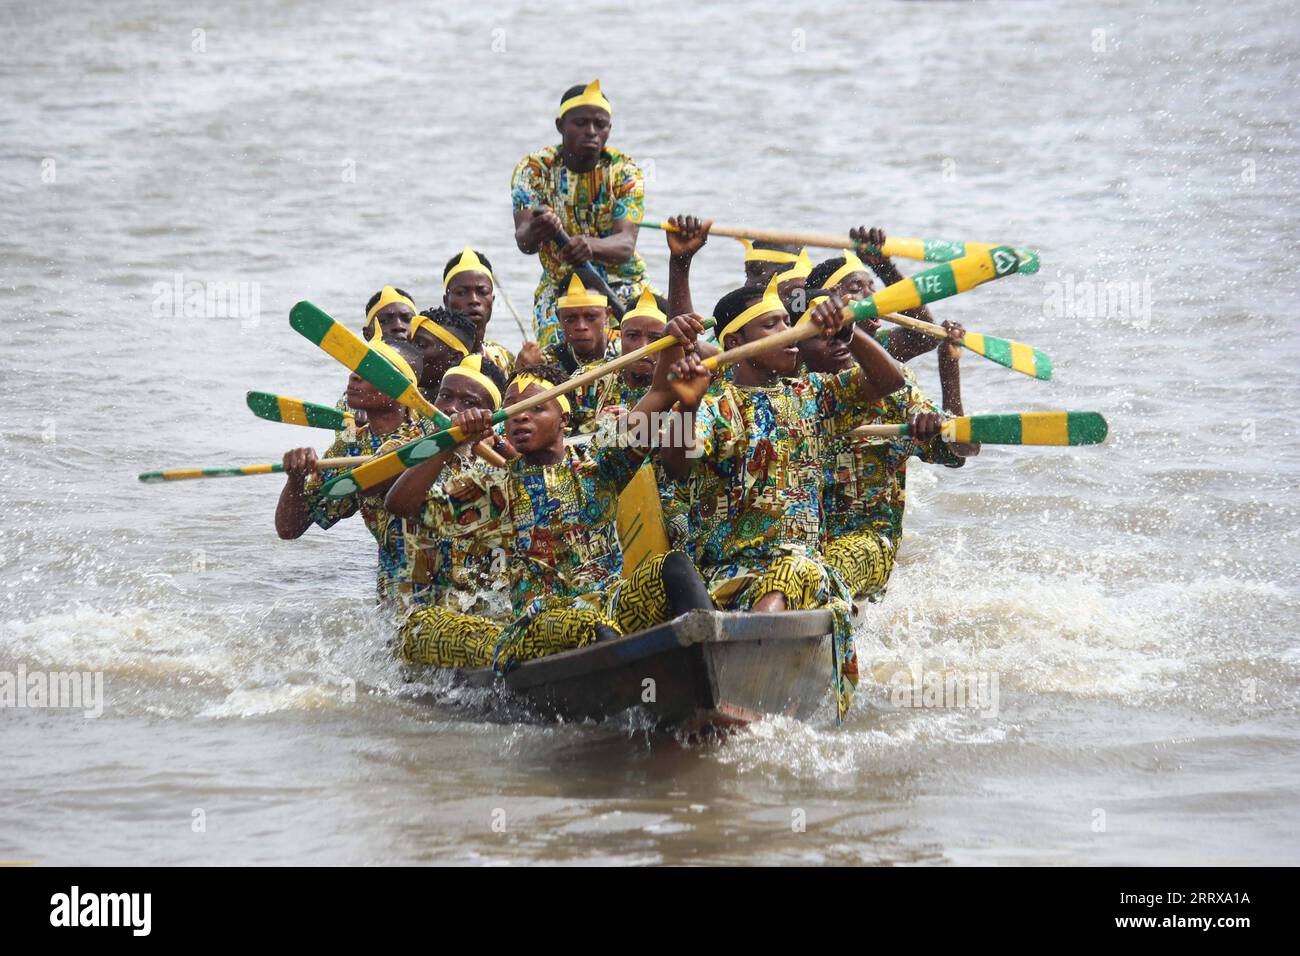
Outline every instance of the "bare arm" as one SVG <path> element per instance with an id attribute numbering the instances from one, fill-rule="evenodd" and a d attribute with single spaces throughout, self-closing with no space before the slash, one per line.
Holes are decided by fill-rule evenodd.
<path id="1" fill-rule="evenodd" d="M 305 491 L 305 481 L 308 475 L 314 473 L 317 456 L 313 448 L 292 449 L 284 454 L 283 463 L 287 479 L 279 498 L 275 515 L 276 534 L 283 540 L 292 540 L 301 536 L 311 526 L 310 510 Z"/>

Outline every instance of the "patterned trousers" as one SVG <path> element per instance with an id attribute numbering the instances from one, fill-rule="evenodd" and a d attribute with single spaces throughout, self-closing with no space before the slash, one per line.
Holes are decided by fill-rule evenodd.
<path id="1" fill-rule="evenodd" d="M 399 633 L 400 654 L 404 664 L 442 668 L 495 666 L 501 674 L 518 663 L 594 643 L 598 624 L 607 626 L 620 635 L 639 631 L 667 620 L 671 609 L 661 574 L 666 554 L 646 560 L 629 578 L 621 582 L 612 600 L 602 609 L 567 601 L 536 602 L 522 617 L 505 627 L 491 620 L 438 607 L 425 608 L 410 615 Z"/>
<path id="2" fill-rule="evenodd" d="M 885 589 L 892 571 L 896 549 L 884 536 L 874 531 L 866 530 L 838 538 L 825 547 L 823 554 L 827 565 L 838 572 L 855 598 L 881 594 Z"/>

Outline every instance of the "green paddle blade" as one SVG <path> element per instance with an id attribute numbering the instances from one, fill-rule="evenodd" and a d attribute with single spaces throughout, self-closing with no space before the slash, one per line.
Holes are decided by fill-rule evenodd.
<path id="1" fill-rule="evenodd" d="M 998 364 L 1029 376 L 1042 380 L 1051 380 L 1053 365 L 1052 361 L 1046 353 L 1022 343 L 981 334 L 968 332 L 963 338 L 962 345 L 974 352 Z"/>
<path id="2" fill-rule="evenodd" d="M 346 430 L 354 421 L 354 417 L 334 407 L 303 401 L 265 392 L 249 391 L 246 396 L 248 406 L 258 417 L 266 420 L 310 427 L 338 430 Z"/>
<path id="3" fill-rule="evenodd" d="M 1019 445 L 1045 445 L 1072 446 L 1101 444 L 1108 435 L 1108 424 L 1101 414 L 1093 412 L 1036 412 L 1030 413 L 969 416 L 950 420 L 942 425 L 944 438 L 955 442 Z"/>

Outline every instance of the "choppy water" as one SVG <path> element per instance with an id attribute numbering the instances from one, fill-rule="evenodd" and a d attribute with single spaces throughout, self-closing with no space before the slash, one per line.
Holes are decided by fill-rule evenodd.
<path id="1" fill-rule="evenodd" d="M 1300 820 L 1300 655 L 1297 651 L 1298 308 L 1294 303 L 1300 31 L 1279 5 L 894 3 L 845 8 L 802 3 L 697 4 L 674 16 L 638 3 L 507 5 L 496 11 L 406 2 L 381 13 L 338 2 L 231 3 L 214 15 L 189 4 L 7 4 L 0 11 L 0 304 L 3 317 L 0 450 L 0 670 L 103 670 L 107 702 L 98 721 L 62 710 L 0 709 L 0 858 L 60 862 L 957 862 L 1296 862 Z M 1108 415 L 1113 437 L 1100 450 L 991 449 L 956 474 L 915 467 L 901 566 L 860 650 L 882 682 L 903 668 L 998 676 L 998 714 L 899 707 L 886 686 L 868 687 L 845 727 L 772 721 L 719 745 L 650 740 L 632 726 L 499 726 L 402 699 L 370 609 L 373 552 L 359 523 L 285 544 L 273 535 L 274 477 L 145 488 L 134 474 L 157 466 L 273 460 L 309 433 L 252 419 L 242 404 L 249 387 L 327 401 L 341 391 L 341 372 L 287 328 L 287 308 L 304 297 L 357 324 L 369 292 L 392 281 L 431 303 L 441 263 L 468 241 L 489 253 L 516 304 L 527 302 L 536 266 L 512 249 L 507 191 L 513 161 L 551 139 L 550 114 L 561 89 L 597 74 L 616 106 L 615 142 L 648 166 L 650 216 L 693 210 L 725 222 L 816 229 L 878 223 L 896 234 L 1027 243 L 1042 251 L 1043 273 L 1000 282 L 935 310 L 969 327 L 1034 343 L 1057 359 L 1057 381 L 1041 384 L 965 358 L 967 409 L 1090 408 Z M 181 281 L 257 283 L 260 321 L 155 316 L 155 285 Z M 1059 316 L 1048 294 L 1066 283 L 1150 283 L 1150 314 Z M 696 269 L 702 306 L 740 276 L 736 244 L 715 239 Z M 641 242 L 657 282 L 666 280 L 662 239 L 647 231 Z M 508 313 L 498 305 L 495 336 L 518 343 Z M 933 358 L 916 363 L 923 383 L 938 393 Z"/>

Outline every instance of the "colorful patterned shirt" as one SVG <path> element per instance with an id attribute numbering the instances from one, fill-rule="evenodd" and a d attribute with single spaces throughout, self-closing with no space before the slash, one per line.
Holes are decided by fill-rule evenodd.
<path id="1" fill-rule="evenodd" d="M 914 456 L 928 463 L 960 468 L 963 461 L 940 436 L 921 444 L 909 438 L 884 440 L 854 437 L 846 433 L 858 425 L 876 423 L 893 424 L 909 422 L 914 415 L 925 413 L 945 414 L 918 388 L 913 371 L 903 365 L 904 387 L 871 405 L 865 414 L 845 414 L 830 422 L 822 462 L 823 537 L 826 543 L 850 533 L 872 529 L 886 536 L 896 545 L 901 537 L 905 498 L 906 461 Z"/>
<path id="2" fill-rule="evenodd" d="M 858 365 L 837 374 L 810 373 L 805 379 L 785 380 L 773 386 L 743 388 L 727 382 L 718 397 L 706 396 L 696 414 L 696 443 L 701 452 L 688 478 L 678 483 L 678 492 L 691 515 L 688 549 L 711 592 L 724 603 L 777 556 L 788 553 L 814 557 L 819 548 L 821 524 L 821 439 L 829 422 L 841 415 L 864 412 L 869 405 L 862 397 L 863 373 Z"/>
<path id="3" fill-rule="evenodd" d="M 528 613 L 537 600 L 570 602 L 580 597 L 600 606 L 620 579 L 623 561 L 616 526 L 618 496 L 644 459 L 641 454 L 595 440 L 566 446 L 562 462 L 539 467 L 517 458 L 507 469 L 458 474 L 431 488 L 419 521 L 433 535 L 476 535 L 487 532 L 508 541 L 511 604 L 515 615 Z"/>
<path id="4" fill-rule="evenodd" d="M 311 520 L 322 529 L 328 529 L 338 522 L 360 512 L 364 523 L 377 543 L 377 593 L 381 602 L 399 600 L 407 569 L 402 520 L 384 510 L 384 494 L 355 494 L 339 499 L 326 499 L 320 493 L 321 487 L 342 471 L 330 469 L 310 476 L 305 480 L 304 491 Z M 321 458 L 358 457 L 376 454 L 386 444 L 395 445 L 424 435 L 415 417 L 410 417 L 395 431 L 385 435 L 372 435 L 369 424 L 357 425 L 352 432 L 336 432 L 336 439 L 323 454 Z"/>
<path id="5" fill-rule="evenodd" d="M 562 161 L 560 145 L 552 145 L 522 158 L 514 169 L 511 183 L 513 209 L 519 211 L 543 204 L 555 210 L 568 236 L 607 237 L 613 233 L 616 221 L 627 219 L 639 223 L 644 215 L 644 177 L 633 159 L 616 149 L 606 146 L 593 171 L 579 173 L 568 169 Z M 561 283 L 571 268 L 561 261 L 555 243 L 543 243 L 538 253 L 543 273 L 535 294 L 535 317 L 537 340 L 543 347 L 555 340 L 557 325 L 554 306 Z M 625 305 L 635 301 L 645 284 L 645 263 L 636 251 L 628 260 L 615 264 L 590 261 L 591 266 L 618 293 Z"/>

